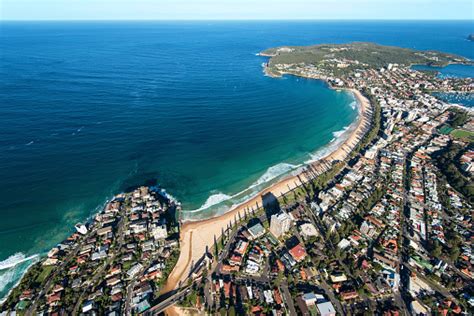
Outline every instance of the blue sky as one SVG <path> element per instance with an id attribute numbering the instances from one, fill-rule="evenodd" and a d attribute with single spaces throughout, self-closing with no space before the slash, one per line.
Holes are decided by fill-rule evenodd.
<path id="1" fill-rule="evenodd" d="M 0 0 L 0 8 L 1 20 L 100 20 L 129 19 L 133 20 L 150 19 L 156 20 L 207 19 L 376 19 L 469 19 L 474 20 L 474 0 L 469 0 Z"/>

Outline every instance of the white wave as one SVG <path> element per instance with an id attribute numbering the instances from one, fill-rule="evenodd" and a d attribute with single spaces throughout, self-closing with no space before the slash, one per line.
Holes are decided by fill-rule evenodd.
<path id="1" fill-rule="evenodd" d="M 330 143 L 330 145 L 325 146 L 313 153 L 310 153 L 310 159 L 304 162 L 307 164 L 310 164 L 321 159 L 325 157 L 335 150 L 337 147 L 337 143 L 338 142 L 334 141 Z"/>
<path id="2" fill-rule="evenodd" d="M 340 137 L 348 130 L 350 126 L 346 126 L 344 127 L 343 128 L 343 129 L 332 133 L 334 138 L 332 139 L 336 138 L 336 139 Z"/>
<path id="3" fill-rule="evenodd" d="M 178 205 L 180 205 L 180 203 L 175 197 L 170 194 L 164 189 L 157 186 L 153 186 L 149 188 L 151 189 L 151 190 L 156 192 L 161 195 L 165 198 L 166 198 L 172 202 Z"/>
<path id="4" fill-rule="evenodd" d="M 4 302 L 10 293 L 12 289 L 16 287 L 19 283 L 24 274 L 29 268 L 29 267 L 35 263 L 39 260 L 39 255 L 35 255 L 27 257 L 22 253 L 17 253 L 0 262 L 0 291 L 3 295 L 0 298 L 0 305 Z M 8 292 L 3 292 L 8 288 Z"/>
<path id="5" fill-rule="evenodd" d="M 266 172 L 249 187 L 249 189 L 265 183 L 270 181 L 301 166 L 299 165 L 295 165 L 287 163 L 280 163 L 276 165 L 268 168 Z"/>
<path id="6" fill-rule="evenodd" d="M 310 159 L 306 161 L 305 160 L 305 164 L 310 164 L 319 160 L 327 156 L 337 149 L 347 138 L 350 129 L 353 129 L 354 125 L 350 125 L 343 128 L 343 129 L 339 131 L 333 132 L 333 139 L 325 146 L 313 153 L 310 153 Z"/>
<path id="7" fill-rule="evenodd" d="M 355 110 L 357 108 L 358 102 L 355 100 L 353 101 L 349 104 L 352 109 Z"/>
<path id="8" fill-rule="evenodd" d="M 192 213 L 201 211 L 206 209 L 210 207 L 228 200 L 232 198 L 232 196 L 219 192 L 208 197 L 208 198 L 202 206 L 197 209 L 189 211 L 186 211 L 186 213 Z"/>
<path id="9" fill-rule="evenodd" d="M 12 268 L 21 263 L 26 261 L 30 261 L 38 257 L 38 255 L 36 254 L 28 257 L 24 254 L 20 252 L 13 255 L 2 261 L 0 261 L 0 271 L 3 270 Z"/>
<path id="10" fill-rule="evenodd" d="M 28 143 L 24 145 L 29 146 L 33 144 L 34 142 L 35 141 L 31 141 Z"/>
<path id="11" fill-rule="evenodd" d="M 0 274 L 0 292 L 4 291 L 4 290 L 7 286 L 9 284 L 15 281 L 15 272 L 12 268 L 12 270 L 9 270 L 4 273 Z"/>
<path id="12" fill-rule="evenodd" d="M 216 205 L 229 200 L 235 199 L 234 204 L 230 208 L 236 205 L 235 203 L 239 204 L 252 196 L 256 193 L 251 190 L 261 185 L 269 182 L 273 180 L 278 177 L 288 173 L 302 166 L 300 165 L 295 165 L 287 163 L 280 163 L 268 168 L 265 173 L 261 176 L 254 182 L 250 186 L 239 192 L 235 194 L 231 195 L 226 194 L 219 192 L 208 197 L 204 204 L 197 209 L 193 210 L 188 210 L 182 213 L 187 214 L 196 213 L 209 208 Z M 223 211 L 228 210 L 230 207 L 226 207 Z M 252 191 L 248 194 L 244 195 L 247 191 Z"/>

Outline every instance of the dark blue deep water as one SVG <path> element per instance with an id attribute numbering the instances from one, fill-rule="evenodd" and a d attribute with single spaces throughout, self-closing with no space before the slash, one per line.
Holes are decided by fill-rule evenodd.
<path id="1" fill-rule="evenodd" d="M 206 216 L 239 201 L 276 177 L 290 171 L 320 152 L 356 118 L 352 95 L 330 90 L 321 82 L 294 78 L 274 79 L 263 76 L 261 65 L 265 58 L 255 56 L 260 51 L 273 46 L 362 41 L 420 49 L 434 49 L 474 58 L 474 43 L 464 39 L 474 31 L 473 22 L 254 22 L 4 22 L 0 24 L 0 219 L 0 295 L 8 290 L 31 260 L 25 258 L 45 251 L 70 233 L 74 223 L 84 220 L 114 194 L 129 187 L 155 179 L 170 193 L 183 202 L 184 210 L 204 209 L 194 214 Z"/>

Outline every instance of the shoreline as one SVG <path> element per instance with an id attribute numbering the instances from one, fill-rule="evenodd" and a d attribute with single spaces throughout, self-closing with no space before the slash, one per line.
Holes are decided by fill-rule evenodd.
<path id="1" fill-rule="evenodd" d="M 295 175 L 290 175 L 284 178 L 262 190 L 244 202 L 230 209 L 226 213 L 206 219 L 193 221 L 187 221 L 182 224 L 180 235 L 181 248 L 180 255 L 176 264 L 169 276 L 167 282 L 162 290 L 162 294 L 172 290 L 187 279 L 193 262 L 197 262 L 205 252 L 207 248 L 211 248 L 214 242 L 214 237 L 218 238 L 220 236 L 222 229 L 226 229 L 228 224 L 240 215 L 243 216 L 246 210 L 256 208 L 262 206 L 262 196 L 266 194 L 270 193 L 278 197 L 298 187 L 304 182 L 309 182 L 303 171 Z M 362 137 L 363 129 L 370 123 L 365 115 L 371 109 L 371 105 L 361 92 L 352 88 L 339 88 L 337 89 L 350 91 L 356 99 L 358 104 L 358 117 L 354 127 L 350 132 L 349 136 L 335 149 L 320 159 L 305 165 L 309 166 L 319 174 L 329 169 L 333 162 L 345 160 L 359 142 Z"/>
<path id="2" fill-rule="evenodd" d="M 201 222 L 210 219 L 222 216 L 238 207 L 267 189 L 275 185 L 289 177 L 301 175 L 303 169 L 327 157 L 342 146 L 356 129 L 360 118 L 363 113 L 361 110 L 361 100 L 356 93 L 355 89 L 339 87 L 333 87 L 328 81 L 323 78 L 317 78 L 298 75 L 290 73 L 283 73 L 279 76 L 272 73 L 268 73 L 264 65 L 264 71 L 269 77 L 276 78 L 280 78 L 284 75 L 289 75 L 306 79 L 319 80 L 326 85 L 327 88 L 338 92 L 348 91 L 355 100 L 348 105 L 357 111 L 355 119 L 349 125 L 345 126 L 340 130 L 333 132 L 333 138 L 327 143 L 313 151 L 308 152 L 309 157 L 296 163 L 283 161 L 269 167 L 259 178 L 237 193 L 218 193 L 228 196 L 224 200 L 205 206 L 209 200 L 213 195 L 208 196 L 208 199 L 198 208 L 181 212 L 180 217 L 181 223 Z M 282 164 L 292 164 L 292 169 L 288 170 L 260 183 L 261 178 L 271 169 Z M 224 210 L 220 208 L 210 212 L 207 212 L 210 208 L 237 197 L 237 201 Z M 202 218 L 193 214 L 202 214 L 207 213 Z M 256 187 L 261 187 L 257 190 L 252 190 Z M 351 104 L 355 102 L 355 107 Z"/>

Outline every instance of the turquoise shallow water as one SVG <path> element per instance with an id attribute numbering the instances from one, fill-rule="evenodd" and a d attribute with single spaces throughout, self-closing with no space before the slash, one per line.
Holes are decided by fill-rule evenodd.
<path id="1" fill-rule="evenodd" d="M 368 41 L 424 49 L 437 49 L 473 57 L 472 43 L 464 41 L 465 35 L 472 32 L 470 22 L 176 22 L 14 23 L 1 23 L 0 112 L 0 250 L 0 294 L 4 294 L 33 259 L 29 256 L 44 252 L 71 232 L 73 224 L 90 216 L 112 195 L 131 186 L 156 181 L 182 202 L 185 210 L 195 210 L 213 204 L 211 209 L 191 214 L 200 218 L 223 210 L 281 174 L 288 172 L 327 148 L 357 116 L 351 94 L 328 89 L 324 83 L 291 77 L 274 79 L 263 76 L 261 65 L 267 59 L 254 55 L 265 48 L 283 45 L 305 45 L 327 42 Z"/>

